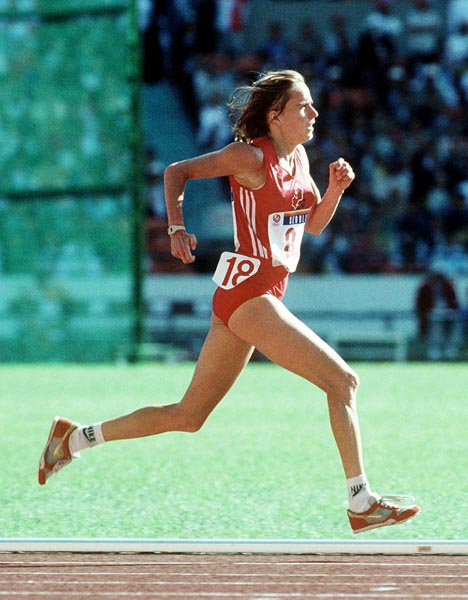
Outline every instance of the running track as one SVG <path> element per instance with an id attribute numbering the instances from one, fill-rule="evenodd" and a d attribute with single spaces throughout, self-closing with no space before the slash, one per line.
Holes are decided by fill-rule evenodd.
<path id="1" fill-rule="evenodd" d="M 0 553 L 0 598 L 11 600 L 52 600 L 57 597 L 70 599 L 157 600 L 164 598 L 171 600 L 254 600 L 317 599 L 323 598 L 336 599 L 468 599 L 468 556 L 426 555 L 335 555 L 297 555 L 169 554 L 111 554 L 27 552 L 23 553 Z"/>

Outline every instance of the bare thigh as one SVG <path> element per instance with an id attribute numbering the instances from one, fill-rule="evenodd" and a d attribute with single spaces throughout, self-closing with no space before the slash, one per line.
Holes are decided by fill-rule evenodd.
<path id="1" fill-rule="evenodd" d="M 190 384 L 181 401 L 176 403 L 143 407 L 129 414 L 112 419 L 103 423 L 103 435 L 107 441 L 144 437 L 170 431 L 197 431 L 203 424 L 209 415 L 231 387 L 248 361 L 253 351 L 252 346 L 229 330 L 217 317 L 213 317 L 210 329 L 202 349 Z"/>
<path id="2" fill-rule="evenodd" d="M 200 427 L 211 412 L 230 389 L 248 362 L 253 352 L 253 346 L 239 337 L 225 326 L 219 318 L 213 315 L 210 329 L 199 356 L 191 382 L 178 407 L 187 415 Z"/>
<path id="3" fill-rule="evenodd" d="M 270 295 L 264 295 L 247 301 L 234 312 L 229 322 L 229 329 L 248 343 L 253 345 L 268 358 L 277 364 L 303 377 L 319 387 L 328 394 L 345 384 L 348 375 L 354 375 L 351 369 L 343 359 L 324 341 L 286 308 L 281 301 Z"/>

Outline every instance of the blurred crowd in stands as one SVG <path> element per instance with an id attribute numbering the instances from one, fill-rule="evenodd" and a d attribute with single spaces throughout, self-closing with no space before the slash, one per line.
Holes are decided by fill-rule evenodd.
<path id="1" fill-rule="evenodd" d="M 449 9 L 459 2 L 435 3 L 431 0 L 407 0 L 412 7 L 400 14 L 391 0 L 376 0 L 357 34 L 339 10 L 330 14 L 327 31 L 316 30 L 312 14 L 292 32 L 280 21 L 270 21 L 265 39 L 259 39 L 257 48 L 246 50 L 244 34 L 249 17 L 249 0 L 149 0 L 141 3 L 141 23 L 144 41 L 144 80 L 149 85 L 168 79 L 178 88 L 194 127 L 200 152 L 214 150 L 233 140 L 226 105 L 235 87 L 253 79 L 256 73 L 270 69 L 294 68 L 302 72 L 309 83 L 319 115 L 313 141 L 307 146 L 312 174 L 322 191 L 326 188 L 329 163 L 342 155 L 352 164 L 358 176 L 342 202 L 338 216 L 320 237 L 305 236 L 301 269 L 306 272 L 335 273 L 419 273 L 435 267 L 450 275 L 468 274 L 468 66 L 468 10 L 465 19 Z M 162 177 L 162 165 L 155 176 L 155 158 L 149 157 L 149 177 Z"/>

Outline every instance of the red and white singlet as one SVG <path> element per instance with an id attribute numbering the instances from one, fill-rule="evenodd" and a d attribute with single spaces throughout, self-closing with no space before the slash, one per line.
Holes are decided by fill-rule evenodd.
<path id="1" fill-rule="evenodd" d="M 274 145 L 269 137 L 254 139 L 253 144 L 263 150 L 266 173 L 266 182 L 259 190 L 250 190 L 240 185 L 230 176 L 234 225 L 235 252 L 225 252 L 221 255 L 213 279 L 218 286 L 213 298 L 213 311 L 226 325 L 235 309 L 248 299 L 265 294 L 272 294 L 281 299 L 286 291 L 288 274 L 295 271 L 300 257 L 300 247 L 308 214 L 317 201 L 310 179 L 308 159 L 304 147 L 299 145 L 295 152 L 293 171 L 292 175 L 280 165 Z"/>

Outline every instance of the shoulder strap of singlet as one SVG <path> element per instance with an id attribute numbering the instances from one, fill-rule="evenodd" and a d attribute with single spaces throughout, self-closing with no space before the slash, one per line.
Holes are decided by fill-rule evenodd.
<path id="1" fill-rule="evenodd" d="M 263 137 L 256 138 L 252 141 L 252 145 L 253 145 L 259 148 L 263 151 L 264 155 L 268 162 L 277 162 L 277 157 L 275 149 L 272 140 L 266 136 Z"/>

